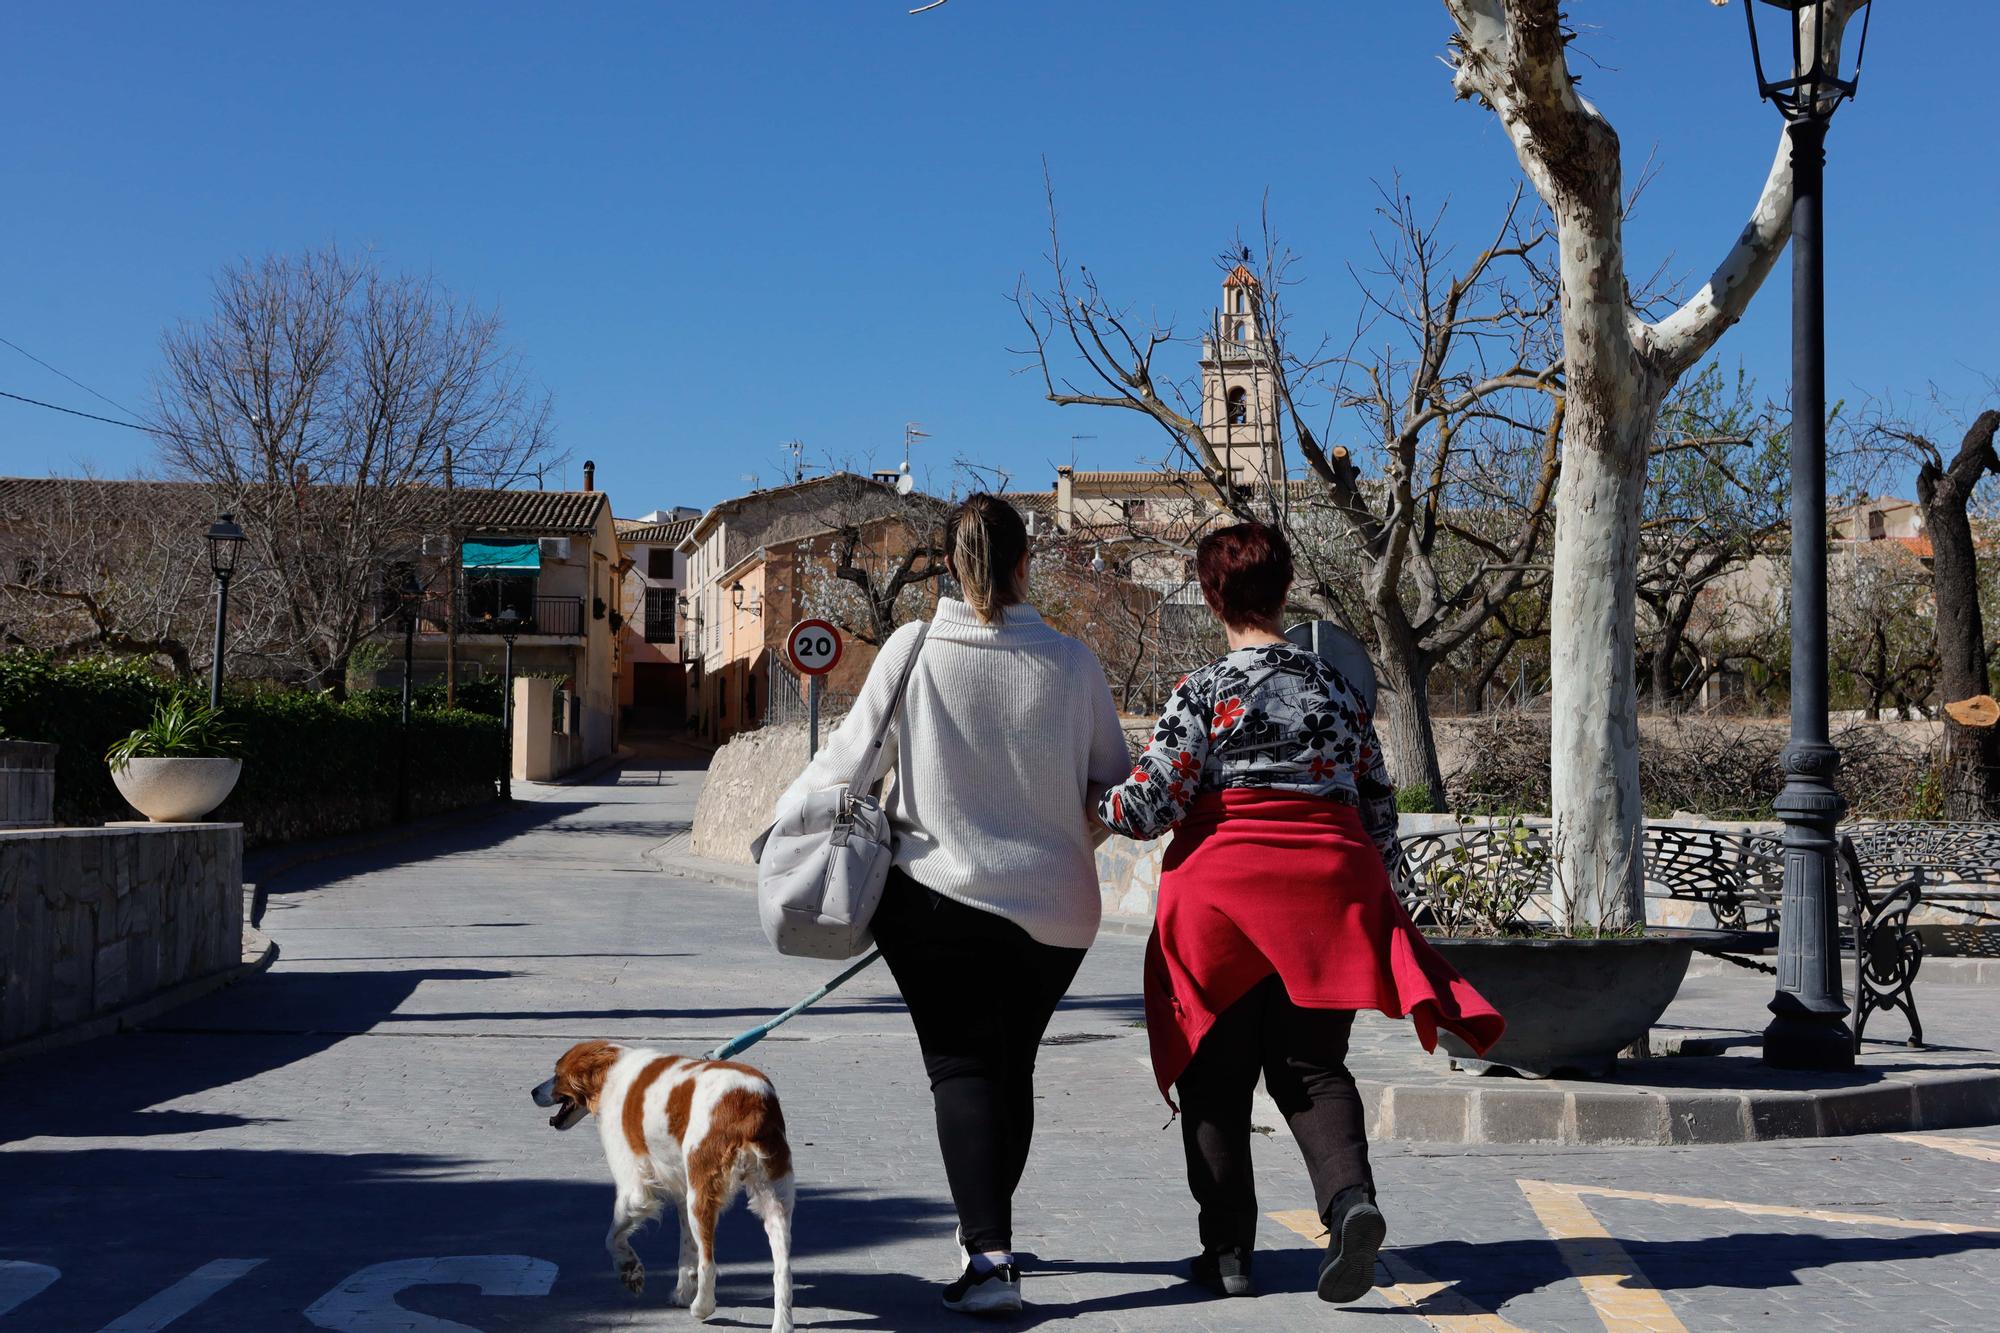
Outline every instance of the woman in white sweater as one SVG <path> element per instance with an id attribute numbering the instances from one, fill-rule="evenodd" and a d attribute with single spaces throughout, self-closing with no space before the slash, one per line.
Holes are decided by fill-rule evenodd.
<path id="1" fill-rule="evenodd" d="M 905 625 L 883 646 L 851 713 L 785 798 L 848 781 L 891 702 L 900 673 L 914 651 L 917 661 L 878 767 L 896 774 L 885 805 L 897 837 L 896 862 L 872 928 L 913 1019 L 934 1094 L 940 1148 L 959 1219 L 962 1273 L 943 1293 L 947 1308 L 974 1313 L 1019 1309 L 1021 1292 L 1012 1249 L 1012 1197 L 1026 1164 L 1032 1132 L 1034 1064 L 1039 1041 L 1100 926 L 1100 900 L 1093 850 L 1103 834 L 1086 814 L 1093 792 L 1126 777 L 1131 762 L 1103 669 L 1089 648 L 1049 627 L 1025 601 L 1029 539 L 1018 512 L 991 495 L 977 494 L 956 509 L 946 529 L 946 561 L 964 600 L 944 598 L 930 626 Z"/>

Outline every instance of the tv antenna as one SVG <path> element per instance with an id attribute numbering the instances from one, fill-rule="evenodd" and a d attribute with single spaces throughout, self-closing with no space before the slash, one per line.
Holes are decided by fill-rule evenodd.
<path id="1" fill-rule="evenodd" d="M 1094 434 L 1074 434 L 1070 436 L 1072 444 L 1072 458 L 1076 456 L 1078 443 L 1085 440 L 1095 440 L 1099 437 Z"/>
<path id="2" fill-rule="evenodd" d="M 759 474 L 753 473 L 740 474 L 740 480 L 748 484 L 752 491 L 759 489 Z"/>
<path id="3" fill-rule="evenodd" d="M 793 459 L 792 469 L 792 480 L 795 485 L 802 482 L 806 466 L 803 462 L 805 447 L 801 439 L 793 438 L 781 447 L 791 454 Z"/>
<path id="4" fill-rule="evenodd" d="M 916 440 L 930 438 L 929 433 L 921 429 L 922 423 L 913 421 L 905 423 L 904 434 L 904 455 L 902 467 L 904 472 L 909 472 L 911 448 Z"/>

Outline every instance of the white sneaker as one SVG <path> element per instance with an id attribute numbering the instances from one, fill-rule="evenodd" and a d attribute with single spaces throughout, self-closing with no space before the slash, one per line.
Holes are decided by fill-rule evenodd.
<path id="1" fill-rule="evenodd" d="M 967 1314 L 993 1314 L 1018 1312 L 1023 1308 L 1018 1267 L 1010 1263 L 995 1266 L 982 1273 L 975 1272 L 969 1264 L 959 1279 L 945 1289 L 943 1303 L 947 1309 Z"/>

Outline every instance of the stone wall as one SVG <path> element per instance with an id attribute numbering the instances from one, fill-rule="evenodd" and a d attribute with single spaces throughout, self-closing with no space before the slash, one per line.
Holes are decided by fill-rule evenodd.
<path id="1" fill-rule="evenodd" d="M 180 824 L 0 831 L 0 1047 L 87 1022 L 174 986 L 239 966 L 242 958 L 242 827 L 235 824 Z"/>
<path id="2" fill-rule="evenodd" d="M 714 754 L 697 805 L 689 848 L 695 855 L 713 860 L 751 865 L 750 843 L 769 824 L 777 799 L 807 764 L 808 737 L 804 726 L 774 726 L 736 736 Z"/>

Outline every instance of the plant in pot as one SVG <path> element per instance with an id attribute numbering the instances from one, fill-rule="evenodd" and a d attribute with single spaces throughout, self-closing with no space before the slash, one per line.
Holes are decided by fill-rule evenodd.
<path id="1" fill-rule="evenodd" d="M 1447 1032 L 1439 1040 L 1460 1068 L 1476 1072 L 1510 1071 L 1532 1077 L 1603 1077 L 1611 1072 L 1621 1051 L 1640 1042 L 1676 996 L 1695 946 L 1714 932 L 1651 928 L 1604 930 L 1579 921 L 1560 877 L 1560 858 L 1542 831 L 1519 819 L 1482 826 L 1460 817 L 1455 840 L 1410 870 L 1408 895 L 1413 916 L 1436 948 L 1507 1018 L 1506 1034 L 1482 1059 Z"/>
<path id="2" fill-rule="evenodd" d="M 148 724 L 115 743 L 105 755 L 115 785 L 128 803 L 154 823 L 196 822 L 221 804 L 233 789 L 241 772 L 239 729 L 216 709 L 179 693 L 157 704 Z"/>

